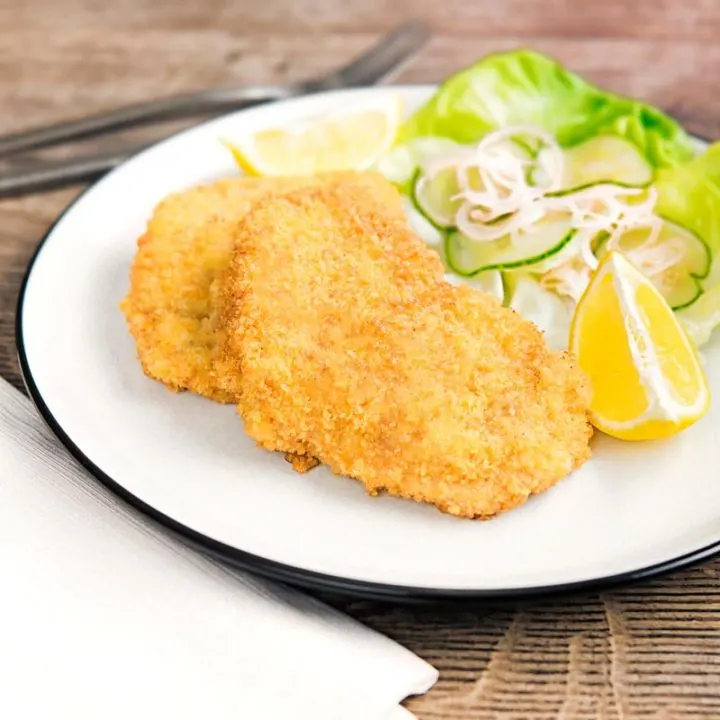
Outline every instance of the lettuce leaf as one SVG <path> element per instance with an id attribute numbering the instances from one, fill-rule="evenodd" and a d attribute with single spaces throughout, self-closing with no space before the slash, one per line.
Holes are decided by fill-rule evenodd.
<path id="1" fill-rule="evenodd" d="M 714 260 L 720 253 L 720 143 L 715 143 L 704 152 L 685 164 L 669 169 L 659 171 L 654 184 L 658 191 L 656 210 L 658 214 L 692 231 L 706 243 Z"/>
<path id="2" fill-rule="evenodd" d="M 562 146 L 569 147 L 598 134 L 616 134 L 635 144 L 654 168 L 672 167 L 691 158 L 693 154 L 692 141 L 679 124 L 652 106 L 603 91 L 563 67 L 553 59 L 530 50 L 491 54 L 445 81 L 430 101 L 413 114 L 400 130 L 399 143 L 422 137 L 446 137 L 461 143 L 473 143 L 491 130 L 512 124 L 533 124 L 554 134 Z"/>
<path id="3" fill-rule="evenodd" d="M 655 183 L 658 193 L 656 211 L 662 216 L 692 231 L 704 241 L 710 250 L 712 261 L 709 274 L 701 283 L 704 292 L 697 301 L 687 308 L 679 311 L 678 316 L 689 335 L 698 346 L 705 344 L 710 338 L 714 328 L 720 325 L 720 143 L 715 143 L 704 152 L 689 162 L 674 168 L 659 171 Z"/>

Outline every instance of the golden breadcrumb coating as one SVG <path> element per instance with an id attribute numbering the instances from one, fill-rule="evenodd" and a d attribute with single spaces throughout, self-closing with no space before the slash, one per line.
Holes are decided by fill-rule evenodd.
<path id="1" fill-rule="evenodd" d="M 222 271 L 229 265 L 238 223 L 256 201 L 270 195 L 326 182 L 326 175 L 303 177 L 264 178 L 244 177 L 227 179 L 173 194 L 159 204 L 139 241 L 130 276 L 130 289 L 121 306 L 136 344 L 138 356 L 145 373 L 175 391 L 189 390 L 220 402 L 235 402 L 237 393 L 237 374 L 233 366 L 224 366 L 227 377 L 222 377 L 215 361 L 225 341 L 224 329 L 218 315 Z M 376 182 L 376 176 L 369 176 L 363 182 Z M 399 200 L 390 196 L 390 202 L 397 202 L 399 211 Z"/>
<path id="2" fill-rule="evenodd" d="M 137 251 L 131 270 L 129 291 L 121 306 L 136 344 L 138 356 L 146 374 L 162 382 L 174 391 L 190 390 L 221 402 L 233 401 L 233 395 L 219 388 L 212 361 L 217 348 L 222 345 L 225 337 L 215 321 L 215 304 L 211 292 L 212 283 L 230 260 L 236 226 L 255 201 L 264 196 L 273 188 L 291 190 L 299 186 L 295 182 L 270 183 L 253 178 L 234 178 L 195 188 L 169 196 L 159 204 L 148 224 L 146 232 L 138 241 Z"/>
<path id="3" fill-rule="evenodd" d="M 440 258 L 407 230 L 405 222 L 386 210 L 379 192 L 345 180 L 260 201 L 240 223 L 236 251 L 224 288 L 228 331 L 226 356 L 241 368 L 239 410 L 248 433 L 266 449 L 318 458 L 336 473 L 359 479 L 371 495 L 382 491 L 428 503 L 457 516 L 486 518 L 523 503 L 529 496 L 553 485 L 588 458 L 591 430 L 586 413 L 591 394 L 586 378 L 567 355 L 551 351 L 536 327 L 486 294 L 443 281 Z"/>

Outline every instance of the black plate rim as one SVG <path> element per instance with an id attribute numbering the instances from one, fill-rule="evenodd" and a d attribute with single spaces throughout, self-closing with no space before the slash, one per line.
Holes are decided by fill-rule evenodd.
<path id="1" fill-rule="evenodd" d="M 665 575 L 720 556 L 720 539 L 693 551 L 639 569 L 574 582 L 513 588 L 473 589 L 437 588 L 388 584 L 336 576 L 281 563 L 228 545 L 190 528 L 140 499 L 96 465 L 71 438 L 52 413 L 35 382 L 25 347 L 23 328 L 24 303 L 34 266 L 57 225 L 91 190 L 149 148 L 134 155 L 94 182 L 71 201 L 42 237 L 31 258 L 21 284 L 16 307 L 15 338 L 21 375 L 29 396 L 45 423 L 78 463 L 98 481 L 124 501 L 197 549 L 235 567 L 255 575 L 306 589 L 355 597 L 397 602 L 521 600 L 579 593 L 595 593 Z M 183 130 L 160 142 L 183 135 L 188 130 Z M 711 142 L 701 137 L 695 136 L 700 141 Z"/>

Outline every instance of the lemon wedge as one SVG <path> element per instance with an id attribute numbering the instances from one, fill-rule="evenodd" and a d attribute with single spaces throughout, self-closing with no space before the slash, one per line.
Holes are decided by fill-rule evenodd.
<path id="1" fill-rule="evenodd" d="M 387 151 L 395 139 L 402 115 L 402 106 L 398 96 L 382 94 L 371 99 L 329 114 L 307 118 L 283 126 L 264 129 L 238 142 L 223 139 L 242 170 L 251 175 L 308 175 L 322 172 L 342 170 L 365 170 Z"/>
<path id="2" fill-rule="evenodd" d="M 625 440 L 652 440 L 674 435 L 699 420 L 709 410 L 710 392 L 696 352 L 668 304 L 653 284 L 621 254 L 612 251 L 602 261 L 575 311 L 570 334 L 570 349 L 591 381 L 593 392 L 590 414 L 591 423 L 606 434 Z"/>

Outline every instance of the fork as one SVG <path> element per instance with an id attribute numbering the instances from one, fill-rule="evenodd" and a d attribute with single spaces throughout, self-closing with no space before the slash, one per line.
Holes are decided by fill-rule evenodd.
<path id="1" fill-rule="evenodd" d="M 267 102 L 334 89 L 372 85 L 386 79 L 397 72 L 427 41 L 429 33 L 425 25 L 418 21 L 411 21 L 396 28 L 348 64 L 323 76 L 286 86 L 258 86 L 214 89 L 147 102 L 104 113 L 0 137 L 0 156 L 6 156 L 20 151 L 40 148 L 151 123 L 186 117 L 217 114 Z M 142 146 L 120 151 L 34 165 L 0 174 L 0 198 L 91 179 L 111 169 L 146 147 Z"/>

